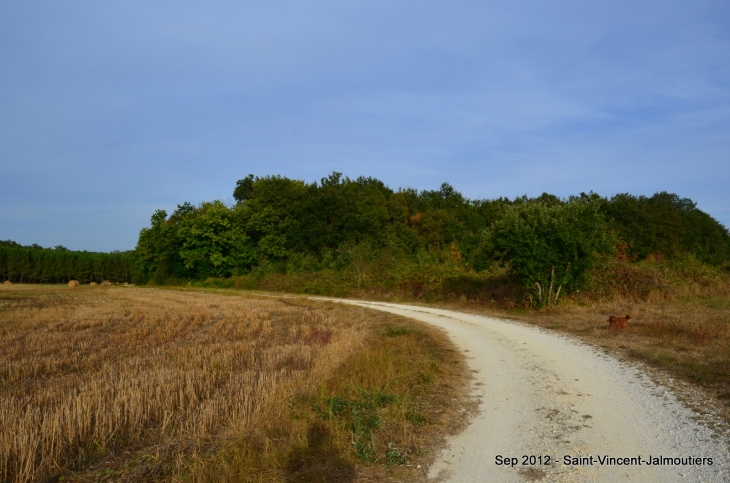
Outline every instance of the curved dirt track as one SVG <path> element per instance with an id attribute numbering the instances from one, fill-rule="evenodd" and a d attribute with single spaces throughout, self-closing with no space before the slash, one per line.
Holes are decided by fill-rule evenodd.
<path id="1" fill-rule="evenodd" d="M 428 477 L 437 481 L 460 482 L 607 482 L 626 481 L 649 482 L 730 482 L 728 443 L 694 421 L 693 413 L 681 405 L 667 388 L 656 385 L 630 367 L 574 340 L 524 324 L 452 311 L 397 304 L 311 297 L 315 299 L 341 302 L 406 316 L 444 329 L 458 348 L 464 351 L 475 377 L 474 388 L 480 399 L 479 411 L 465 431 L 449 439 L 449 444 L 429 469 Z M 712 458 L 713 465 L 706 464 L 647 465 L 648 458 L 660 456 L 674 458 Z M 642 465 L 602 465 L 597 458 L 605 455 L 616 458 L 642 458 Z M 550 465 L 522 465 L 523 456 L 550 456 Z M 518 459 L 515 467 L 496 464 L 497 455 Z M 587 458 L 580 464 L 564 464 L 565 455 Z"/>

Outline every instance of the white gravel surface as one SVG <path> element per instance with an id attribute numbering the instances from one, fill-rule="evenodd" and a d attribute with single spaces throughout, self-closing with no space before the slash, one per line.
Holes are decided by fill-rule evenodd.
<path id="1" fill-rule="evenodd" d="M 615 482 L 619 481 L 654 482 L 730 482 L 730 471 L 727 441 L 695 421 L 695 413 L 683 406 L 669 388 L 653 383 L 634 366 L 623 363 L 571 338 L 525 324 L 452 311 L 397 304 L 346 300 L 337 301 L 406 316 L 444 329 L 458 348 L 464 352 L 474 373 L 474 390 L 480 401 L 478 413 L 465 431 L 451 438 L 448 445 L 430 467 L 428 476 L 436 481 L 459 482 Z M 684 458 L 679 464 L 649 465 L 649 457 Z M 635 458 L 624 464 L 609 464 L 598 459 L 606 456 L 612 458 Z M 516 465 L 498 464 L 497 457 L 516 458 Z M 690 464 L 689 458 L 705 458 L 704 464 Z M 584 459 L 566 464 L 565 456 Z"/>

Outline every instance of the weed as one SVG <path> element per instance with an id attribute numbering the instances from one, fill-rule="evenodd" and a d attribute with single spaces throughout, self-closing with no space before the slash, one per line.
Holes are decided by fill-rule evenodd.
<path id="1" fill-rule="evenodd" d="M 334 419 L 345 422 L 352 434 L 352 443 L 356 456 L 364 461 L 373 462 L 377 459 L 374 444 L 374 431 L 380 428 L 384 420 L 379 412 L 384 408 L 396 400 L 396 396 L 377 389 L 369 390 L 357 386 L 356 391 L 358 397 L 350 399 L 339 396 L 330 397 L 325 400 L 323 406 L 317 409 L 322 418 L 327 420 Z"/>
<path id="2" fill-rule="evenodd" d="M 406 418 L 412 425 L 417 426 L 421 425 L 426 424 L 427 420 L 425 416 L 420 413 L 416 411 L 411 411 L 406 413 Z"/>
<path id="3" fill-rule="evenodd" d="M 385 459 L 387 466 L 398 465 L 405 465 L 408 463 L 406 458 L 404 454 L 399 450 L 393 447 L 393 443 L 389 441 Z"/>
<path id="4" fill-rule="evenodd" d="M 387 325 L 385 331 L 383 335 L 387 337 L 394 337 L 408 334 L 409 330 L 407 328 L 403 327 L 393 327 L 389 325 Z"/>
<path id="5" fill-rule="evenodd" d="M 424 384 L 429 384 L 433 382 L 433 377 L 431 374 L 427 373 L 420 373 L 418 376 L 419 383 L 420 382 Z"/>

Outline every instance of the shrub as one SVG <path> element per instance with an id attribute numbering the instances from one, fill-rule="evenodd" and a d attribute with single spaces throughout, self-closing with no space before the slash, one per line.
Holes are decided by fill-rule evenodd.
<path id="1" fill-rule="evenodd" d="M 613 240 L 607 232 L 605 220 L 599 210 L 599 203 L 593 197 L 583 196 L 564 204 L 549 204 L 542 201 L 519 203 L 507 208 L 502 218 L 487 231 L 485 241 L 495 258 L 507 266 L 510 279 L 526 288 L 536 297 L 537 305 L 544 306 L 558 303 L 562 290 L 571 291 L 584 284 L 587 272 L 594 264 L 596 252 L 610 251 Z"/>

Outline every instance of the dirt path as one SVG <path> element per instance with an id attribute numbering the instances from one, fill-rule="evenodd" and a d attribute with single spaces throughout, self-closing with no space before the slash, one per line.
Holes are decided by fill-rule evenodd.
<path id="1" fill-rule="evenodd" d="M 474 388 L 481 400 L 478 414 L 465 431 L 449 440 L 449 445 L 430 467 L 428 478 L 452 482 L 607 482 L 626 481 L 649 482 L 730 482 L 728 443 L 694 421 L 693 413 L 680 404 L 668 389 L 654 384 L 637 370 L 572 339 L 523 324 L 451 311 L 396 304 L 339 300 L 341 302 L 389 312 L 419 320 L 443 328 L 466 355 L 475 376 Z M 678 464 L 648 465 L 650 457 L 685 458 Z M 636 458 L 624 464 L 601 462 L 598 457 Z M 516 459 L 516 465 L 497 464 L 497 456 Z M 566 464 L 565 455 L 582 459 Z M 522 464 L 525 457 L 535 456 L 535 460 Z M 687 458 L 706 459 L 700 464 Z"/>

